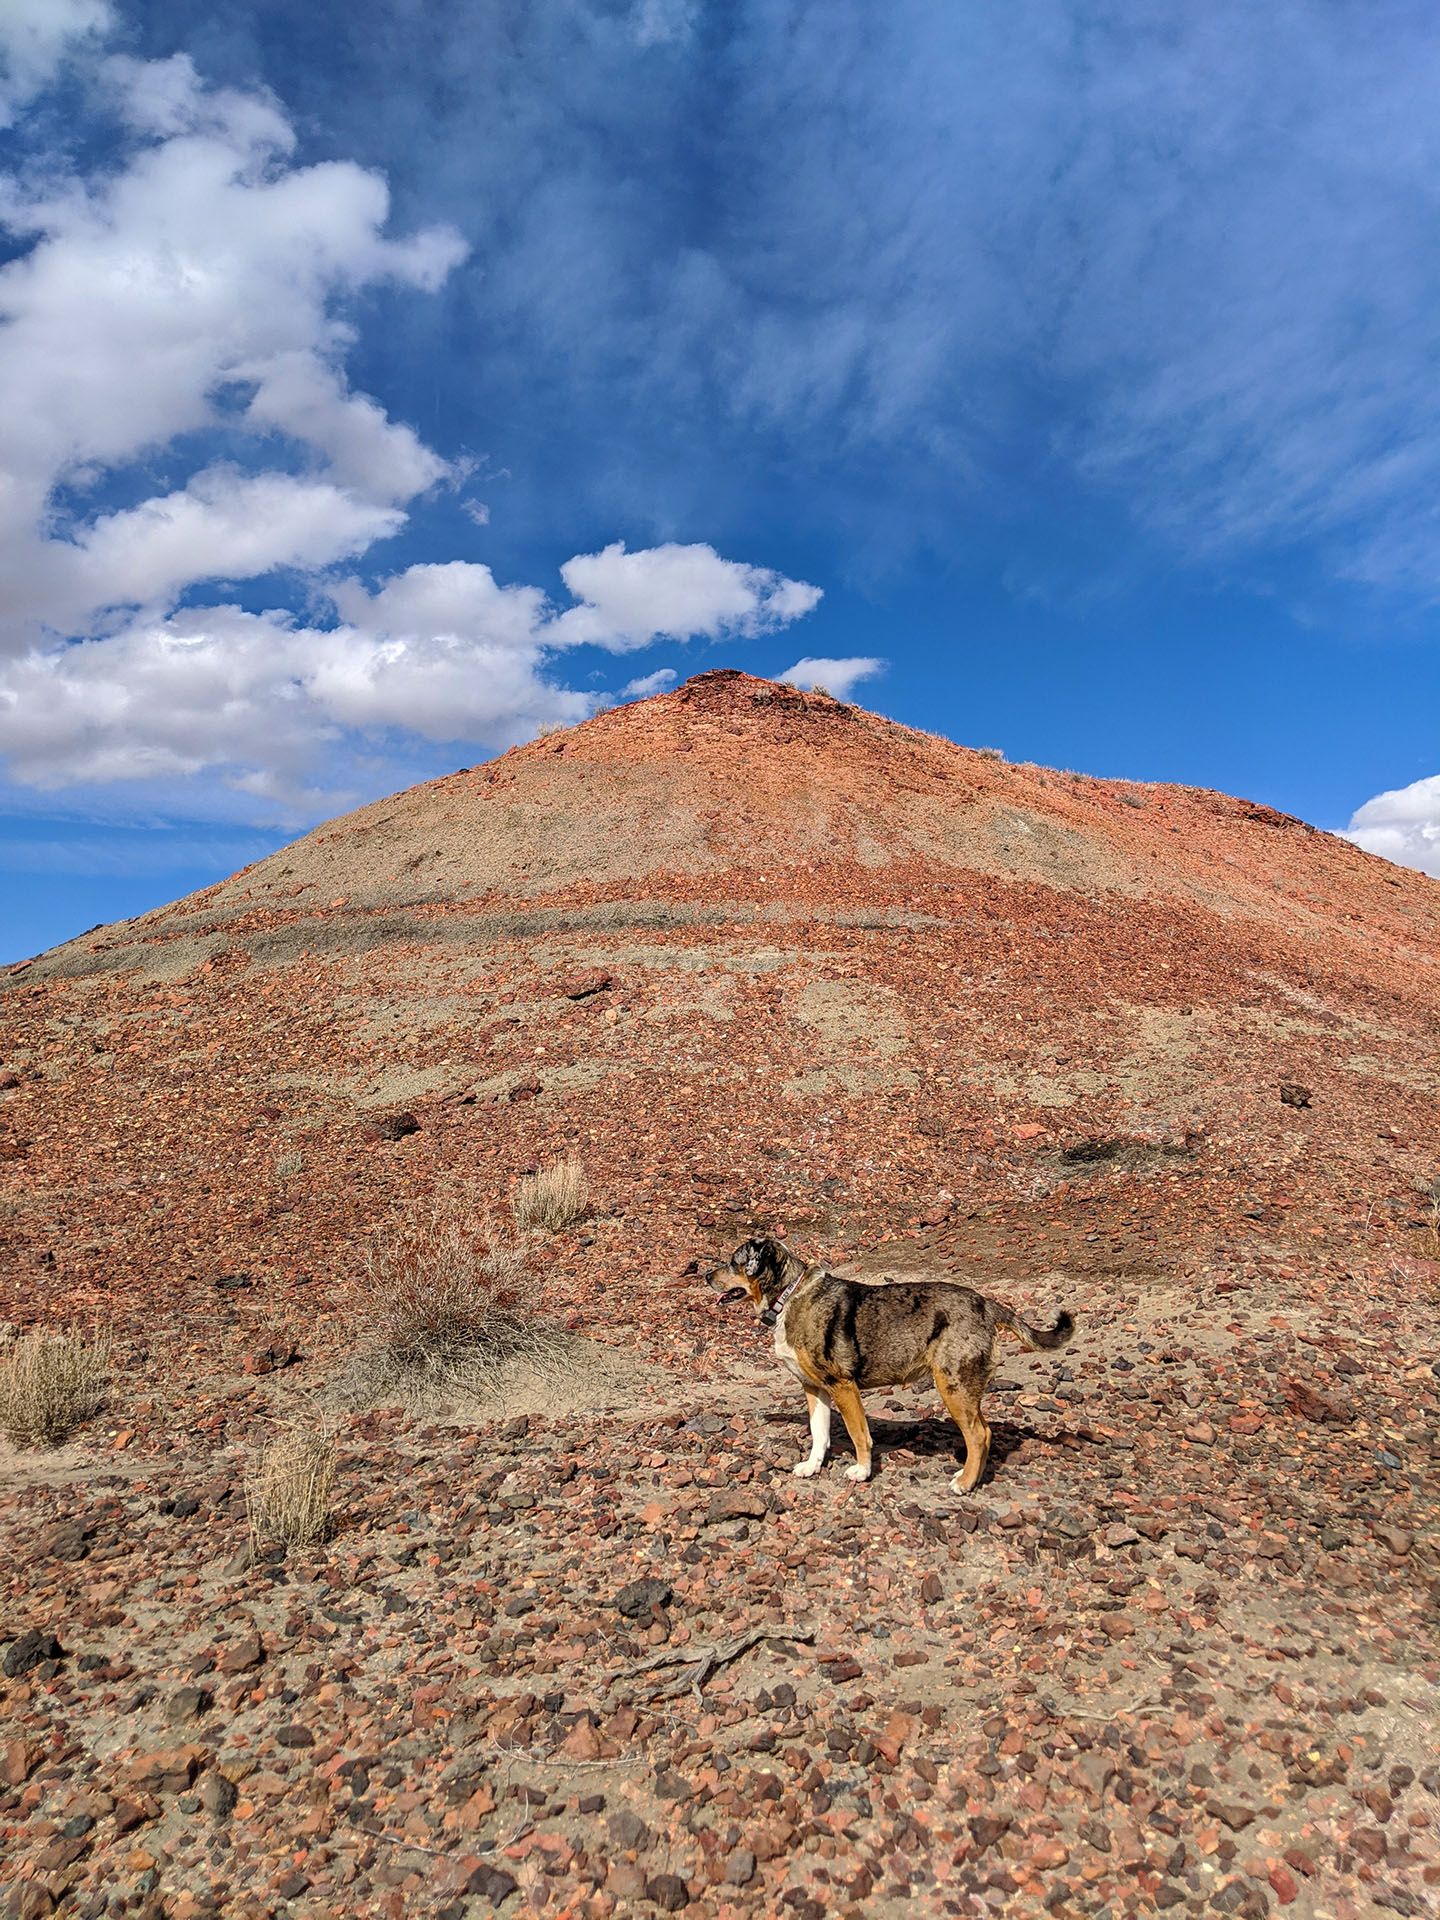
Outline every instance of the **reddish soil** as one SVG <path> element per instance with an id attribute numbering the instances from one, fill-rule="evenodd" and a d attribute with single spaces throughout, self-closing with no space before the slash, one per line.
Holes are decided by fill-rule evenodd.
<path id="1" fill-rule="evenodd" d="M 363 810 L 190 899 L 13 968 L 0 985 L 0 1315 L 15 1325 L 105 1323 L 118 1360 L 109 1409 L 59 1455 L 5 1459 L 0 1883 L 18 1914 L 822 1914 L 1426 1913 L 1437 1901 L 1436 1298 L 1440 1267 L 1440 887 L 1269 810 L 1215 794 L 1014 767 L 829 700 L 723 672 Z M 501 1215 L 521 1173 L 561 1154 L 585 1163 L 596 1199 L 587 1221 L 532 1245 L 523 1305 L 609 1350 L 634 1382 L 600 1405 L 344 1415 L 334 1538 L 288 1558 L 247 1555 L 242 1481 L 268 1435 L 320 1403 L 352 1344 L 352 1285 L 374 1234 L 439 1197 Z M 970 1499 L 949 1491 L 955 1438 L 918 1392 L 876 1397 L 877 1480 L 792 1481 L 804 1410 L 744 1318 L 716 1316 L 694 1269 L 759 1225 L 861 1272 L 946 1271 L 1038 1313 L 1072 1305 L 1082 1330 L 1065 1355 L 1009 1359 L 993 1391 L 993 1474 Z M 639 1667 L 775 1629 L 719 1666 Z M 648 1616 L 616 1610 L 642 1575 L 670 1589 Z"/>

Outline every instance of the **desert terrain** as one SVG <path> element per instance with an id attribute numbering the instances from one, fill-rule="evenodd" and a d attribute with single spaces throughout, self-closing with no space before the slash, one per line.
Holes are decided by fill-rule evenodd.
<path id="1" fill-rule="evenodd" d="M 61 1445 L 0 1454 L 0 1909 L 17 1916 L 783 1915 L 1425 1915 L 1440 1901 L 1436 1473 L 1440 1361 L 1440 885 L 1244 799 L 1016 765 L 794 688 L 720 671 L 361 810 L 168 909 L 91 933 L 0 976 L 0 1311 L 12 1348 L 40 1328 L 104 1339 L 104 1402 Z M 1068 1306 L 1079 1331 L 1063 1354 L 1008 1352 L 987 1399 L 996 1447 L 975 1495 L 950 1490 L 960 1441 L 928 1389 L 872 1395 L 876 1478 L 848 1484 L 844 1435 L 817 1479 L 790 1476 L 807 1443 L 804 1403 L 746 1310 L 716 1311 L 704 1275 L 756 1229 L 861 1276 L 963 1279 L 1041 1321 Z M 397 1379 L 372 1365 L 377 1288 L 434 1220 L 490 1249 L 495 1306 L 536 1340 L 485 1374 Z M 266 1456 L 298 1435 L 330 1449 L 324 1529 L 308 1544 L 253 1525 Z M 569 1164 L 589 1188 L 576 1217 L 554 1227 L 515 1218 L 523 1182 Z"/>

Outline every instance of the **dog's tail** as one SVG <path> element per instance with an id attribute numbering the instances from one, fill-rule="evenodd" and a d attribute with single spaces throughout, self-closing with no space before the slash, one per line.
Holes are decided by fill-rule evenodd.
<path id="1" fill-rule="evenodd" d="M 1064 1347 L 1071 1339 L 1075 1326 L 1073 1315 L 1062 1309 L 1051 1328 L 1041 1330 L 1022 1319 L 1008 1308 L 993 1302 L 996 1325 L 1011 1331 L 1022 1346 L 1032 1350 L 1054 1350 Z"/>

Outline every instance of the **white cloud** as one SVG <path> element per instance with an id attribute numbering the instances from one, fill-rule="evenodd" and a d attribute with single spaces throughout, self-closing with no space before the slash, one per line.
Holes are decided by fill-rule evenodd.
<path id="1" fill-rule="evenodd" d="M 76 541 L 77 562 L 70 575 L 84 592 L 86 606 L 168 604 L 179 591 L 202 580 L 256 577 L 279 567 L 318 567 L 355 555 L 398 529 L 406 517 L 399 510 L 370 503 L 327 481 L 304 480 L 277 473 L 246 474 L 217 467 L 194 476 L 184 490 L 99 519 Z"/>
<path id="2" fill-rule="evenodd" d="M 331 583 L 325 593 L 339 618 L 332 626 L 307 625 L 282 610 L 256 614 L 225 605 L 137 616 L 106 637 L 36 648 L 0 667 L 0 751 L 13 782 L 48 789 L 130 783 L 217 781 L 232 792 L 252 796 L 254 819 L 292 818 L 327 810 L 369 777 L 356 772 L 396 735 L 498 748 L 531 736 L 543 725 L 575 723 L 596 711 L 606 696 L 556 685 L 547 672 L 556 653 L 574 643 L 567 623 L 590 607 L 557 614 L 538 587 L 500 585 L 485 565 L 460 562 L 413 566 L 372 590 L 354 578 Z M 278 546 L 282 529 L 307 510 L 323 516 L 333 503 L 307 501 L 308 488 L 267 474 L 237 484 L 228 552 L 243 565 L 247 536 Z M 128 516 L 105 555 L 143 598 L 167 578 L 169 520 L 152 534 L 136 522 L 145 509 Z M 668 636 L 696 615 L 693 593 L 671 599 L 654 587 L 650 611 Z M 627 685 L 630 698 L 657 691 L 677 677 L 668 667 Z M 653 642 L 660 632 L 629 632 L 625 647 Z M 837 662 L 838 676 L 879 663 Z M 341 504 L 333 527 L 338 537 L 348 527 Z M 752 584 L 752 597 L 763 608 L 767 587 Z M 305 524 L 298 536 L 316 545 L 315 528 Z M 775 578 L 737 565 L 733 573 Z M 627 555 L 644 570 L 649 554 Z"/>
<path id="3" fill-rule="evenodd" d="M 872 657 L 822 658 L 805 657 L 775 677 L 779 680 L 806 689 L 822 688 L 841 700 L 847 700 L 855 684 L 884 672 L 886 660 Z"/>
<path id="4" fill-rule="evenodd" d="M 821 589 L 766 569 L 723 559 L 709 544 L 674 544 L 631 552 L 618 540 L 597 553 L 573 557 L 559 569 L 568 590 L 584 604 L 561 616 L 554 629 L 555 645 L 595 644 L 618 653 L 646 645 L 657 637 L 716 639 L 729 633 L 749 638 L 776 629 L 812 610 L 822 596 Z"/>
<path id="5" fill-rule="evenodd" d="M 328 573 L 403 529 L 409 504 L 438 483 L 468 480 L 476 462 L 448 462 L 346 380 L 348 297 L 385 280 L 420 291 L 438 287 L 465 249 L 449 228 L 387 237 L 388 193 L 382 177 L 345 161 L 296 165 L 294 128 L 269 93 L 208 87 L 184 54 L 159 62 L 98 54 L 109 13 L 85 0 L 0 0 L 13 100 L 42 88 L 68 53 L 85 54 L 93 94 L 129 133 L 117 160 L 84 177 L 57 161 L 0 182 L 0 222 L 20 243 L 0 272 L 0 558 L 0 755 L 16 788 L 97 792 L 118 783 L 160 805 L 181 795 L 187 813 L 264 822 L 310 816 L 390 783 L 397 756 L 425 761 L 424 742 L 500 747 L 592 713 L 607 696 L 557 685 L 548 671 L 561 651 L 586 642 L 622 653 L 662 638 L 754 636 L 788 625 L 819 602 L 819 589 L 695 544 L 575 555 L 560 571 L 577 604 L 559 612 L 537 586 L 501 586 L 486 566 L 468 562 L 412 566 L 377 585 Z M 200 585 L 263 578 L 283 568 L 303 573 L 303 612 L 194 604 Z M 652 8 L 652 26 L 683 22 L 685 7 Z M 631 685 L 649 690 L 674 680 L 666 668 Z"/>
<path id="6" fill-rule="evenodd" d="M 1365 803 L 1352 817 L 1345 837 L 1361 848 L 1394 862 L 1440 878 L 1440 773 L 1418 780 L 1403 788 L 1382 793 Z"/>
<path id="7" fill-rule="evenodd" d="M 13 781 L 52 789 L 124 781 L 188 781 L 207 774 L 259 800 L 255 818 L 315 811 L 322 803 L 315 782 L 346 778 L 346 763 L 365 752 L 344 742 L 347 729 L 380 734 L 396 727 L 435 741 L 467 740 L 498 747 L 525 737 L 545 723 L 577 721 L 596 709 L 597 697 L 553 686 L 542 678 L 543 651 L 533 615 L 544 603 L 532 590 L 495 588 L 486 568 L 465 569 L 488 582 L 452 598 L 452 609 L 474 615 L 489 604 L 490 619 L 470 617 L 458 632 L 442 613 L 442 596 L 424 575 L 455 570 L 420 568 L 372 597 L 355 588 L 349 602 L 368 622 L 322 629 L 295 624 L 285 613 L 252 614 L 231 606 L 181 611 L 163 619 L 141 619 L 111 637 L 32 653 L 0 670 L 0 748 Z"/>
<path id="8" fill-rule="evenodd" d="M 134 131 L 118 168 L 79 179 L 59 169 L 0 183 L 0 222 L 30 246 L 0 270 L 0 568 L 9 583 L 0 647 L 24 647 L 40 628 L 84 634 L 105 608 L 180 592 L 198 580 L 262 574 L 278 565 L 320 568 L 402 524 L 404 504 L 448 473 L 446 463 L 367 396 L 349 391 L 342 361 L 352 338 L 337 309 L 346 296 L 383 280 L 432 289 L 465 252 L 457 235 L 439 227 L 397 240 L 384 235 L 389 199 L 383 178 L 347 162 L 293 166 L 294 131 L 268 95 L 206 88 L 184 55 L 160 63 L 111 57 L 97 68 L 98 94 Z M 86 524 L 62 489 L 143 474 L 142 464 L 188 435 L 219 425 L 263 460 L 283 459 L 257 492 L 203 469 L 181 487 Z M 261 510 L 250 537 L 242 537 L 235 510 Z M 264 510 L 295 508 L 286 532 Z M 292 478 L 297 450 L 313 472 Z"/>
<path id="9" fill-rule="evenodd" d="M 112 12 L 107 0 L 4 0 L 0 7 L 0 129 L 11 124 L 17 112 L 42 90 L 77 44 L 98 40 L 112 25 Z"/>
<path id="10" fill-rule="evenodd" d="M 675 682 L 678 676 L 673 669 L 661 668 L 649 674 L 631 680 L 621 690 L 621 698 L 643 699 L 663 691 Z"/>

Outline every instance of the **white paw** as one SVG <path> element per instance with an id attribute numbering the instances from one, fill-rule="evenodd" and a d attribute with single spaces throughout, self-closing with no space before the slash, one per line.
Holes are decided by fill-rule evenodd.
<path id="1" fill-rule="evenodd" d="M 870 1465 L 857 1462 L 845 1468 L 844 1473 L 846 1478 L 851 1481 L 860 1482 L 868 1481 L 871 1475 Z"/>
<path id="2" fill-rule="evenodd" d="M 791 1470 L 792 1474 L 797 1477 L 812 1477 L 820 1471 L 821 1462 L 807 1458 L 793 1466 Z"/>

